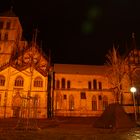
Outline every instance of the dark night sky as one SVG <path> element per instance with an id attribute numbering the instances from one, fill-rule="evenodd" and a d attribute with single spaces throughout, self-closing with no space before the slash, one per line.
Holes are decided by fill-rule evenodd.
<path id="1" fill-rule="evenodd" d="M 139 0 L 1 0 L 0 5 L 0 12 L 2 12 L 10 9 L 11 5 L 13 5 L 13 10 L 20 19 L 23 29 L 23 33 L 26 39 L 31 39 L 34 27 L 39 29 L 38 40 L 39 42 L 42 41 L 43 50 L 46 52 L 50 47 L 52 55 L 52 59 L 54 63 L 65 63 L 88 64 L 93 64 L 97 65 L 105 63 L 105 56 L 109 48 L 111 48 L 113 43 L 117 46 L 120 45 L 120 50 L 124 50 L 126 41 L 128 45 L 130 42 L 132 32 L 135 32 L 136 40 L 138 46 L 140 43 L 140 4 Z"/>

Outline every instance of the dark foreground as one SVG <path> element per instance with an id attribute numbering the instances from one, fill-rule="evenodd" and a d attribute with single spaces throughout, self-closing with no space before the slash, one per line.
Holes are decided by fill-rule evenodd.
<path id="1" fill-rule="evenodd" d="M 98 129 L 93 127 L 93 124 L 96 120 L 96 118 L 57 118 L 53 119 L 49 119 L 39 120 L 32 121 L 34 120 L 24 120 L 24 123 L 18 123 L 20 119 L 1 119 L 0 122 L 0 140 L 139 140 L 140 138 L 140 128 L 138 127 L 130 129 L 131 130 L 125 129 L 120 130 L 102 129 Z"/>

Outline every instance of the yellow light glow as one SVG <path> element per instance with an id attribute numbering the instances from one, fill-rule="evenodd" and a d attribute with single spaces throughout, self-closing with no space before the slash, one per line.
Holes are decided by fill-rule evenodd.
<path id="1" fill-rule="evenodd" d="M 131 87 L 130 90 L 130 91 L 134 93 L 135 91 L 136 93 L 136 88 L 135 87 Z"/>

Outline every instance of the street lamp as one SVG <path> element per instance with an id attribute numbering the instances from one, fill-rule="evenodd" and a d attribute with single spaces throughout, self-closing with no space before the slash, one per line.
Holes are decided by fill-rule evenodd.
<path id="1" fill-rule="evenodd" d="M 136 88 L 135 87 L 131 87 L 130 90 L 133 94 L 133 98 L 134 108 L 135 120 L 136 122 L 137 120 L 137 116 L 136 109 L 135 96 L 134 95 L 136 91 Z"/>

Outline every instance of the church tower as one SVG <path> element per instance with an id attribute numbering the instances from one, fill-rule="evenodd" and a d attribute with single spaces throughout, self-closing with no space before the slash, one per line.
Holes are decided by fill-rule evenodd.
<path id="1" fill-rule="evenodd" d="M 20 23 L 19 19 L 14 13 L 11 7 L 11 10 L 5 12 L 1 14 L 0 15 L 0 65 L 3 65 L 9 62 L 12 54 L 13 52 L 14 51 L 20 46 L 18 45 L 22 43 L 20 42 L 22 37 L 22 27 Z"/>

